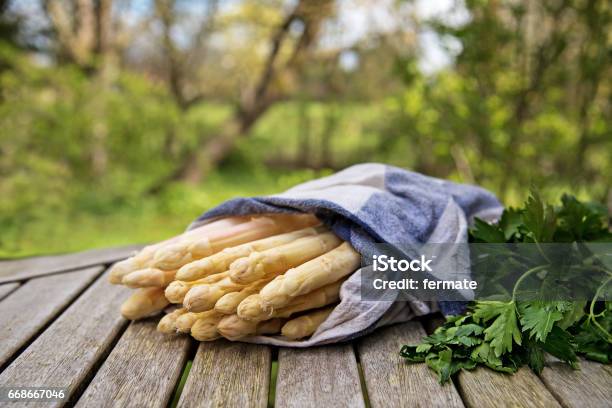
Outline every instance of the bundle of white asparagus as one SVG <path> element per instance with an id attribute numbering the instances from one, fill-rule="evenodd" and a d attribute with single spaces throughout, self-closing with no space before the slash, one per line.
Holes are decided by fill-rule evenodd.
<path id="1" fill-rule="evenodd" d="M 163 242 L 146 247 L 134 256 L 114 265 L 109 274 L 110 283 L 125 285 L 136 290 L 121 307 L 121 313 L 127 319 L 136 320 L 160 313 L 172 304 L 179 305 L 159 320 L 158 331 L 165 333 L 189 333 L 197 340 L 208 341 L 223 337 L 233 340 L 260 334 L 277 334 L 291 340 L 303 339 L 312 335 L 333 310 L 339 299 L 340 286 L 360 265 L 360 255 L 347 243 L 343 242 L 313 216 L 308 214 L 294 215 L 269 214 L 251 217 L 230 217 L 215 221 Z"/>

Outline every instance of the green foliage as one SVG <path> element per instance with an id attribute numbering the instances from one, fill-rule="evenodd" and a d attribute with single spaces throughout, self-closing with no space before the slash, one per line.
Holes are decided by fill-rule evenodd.
<path id="1" fill-rule="evenodd" d="M 585 265 L 604 273 L 599 275 L 592 270 L 593 279 L 597 280 L 598 289 L 591 302 L 555 300 L 523 300 L 517 296 L 521 282 L 528 276 L 537 271 L 559 268 L 552 260 L 542 259 L 549 264 L 535 266 L 525 272 L 515 283 L 511 301 L 481 300 L 473 302 L 463 316 L 449 316 L 446 322 L 431 335 L 424 338 L 421 344 L 401 347 L 400 355 L 410 362 L 425 362 L 438 374 L 440 382 L 447 382 L 453 374 L 462 369 L 470 370 L 480 364 L 495 370 L 512 373 L 525 363 L 538 373 L 544 368 L 544 353 L 548 353 L 576 368 L 578 364 L 577 354 L 590 359 L 606 363 L 612 360 L 612 301 L 601 301 L 602 295 L 612 280 L 612 272 L 605 264 Z M 522 209 L 506 209 L 499 223 L 491 225 L 479 220 L 470 232 L 470 241 L 489 243 L 577 242 L 609 240 L 611 235 L 607 219 L 599 206 L 582 203 L 569 195 L 564 195 L 558 208 L 544 204 L 536 193 L 532 193 Z M 556 277 L 545 274 L 542 280 L 542 287 L 555 281 Z"/>
<path id="2" fill-rule="evenodd" d="M 435 18 L 424 24 L 443 38 L 453 39 L 460 47 L 455 66 L 429 77 L 414 69 L 415 59 L 400 58 L 400 72 L 406 84 L 401 94 L 389 101 L 392 112 L 382 140 L 390 159 L 426 173 L 481 184 L 494 190 L 501 198 L 514 204 L 530 184 L 551 188 L 551 194 L 570 189 L 577 194 L 590 193 L 591 198 L 604 199 L 611 184 L 612 164 L 612 120 L 609 106 L 610 82 L 609 33 L 612 29 L 612 8 L 609 2 L 576 0 L 559 2 L 547 0 L 532 4 L 527 2 L 468 1 L 464 3 L 470 16 L 468 23 L 460 25 L 443 18 Z"/>
<path id="3" fill-rule="evenodd" d="M 197 213 L 235 195 L 262 195 L 358 162 L 380 161 L 440 177 L 483 185 L 511 205 L 517 205 L 530 185 L 537 185 L 546 197 L 568 189 L 581 198 L 604 201 L 612 185 L 612 120 L 609 107 L 610 73 L 609 55 L 612 7 L 604 1 L 573 0 L 560 2 L 549 0 L 534 3 L 471 1 L 463 3 L 470 18 L 460 26 L 442 18 L 414 22 L 445 40 L 458 44 L 455 62 L 437 73 L 425 74 L 419 70 L 418 52 L 396 36 L 366 37 L 351 48 L 360 62 L 352 71 L 340 68 L 328 37 L 322 50 L 315 47 L 302 75 L 281 75 L 273 82 L 287 96 L 267 110 L 248 133 L 238 138 L 232 151 L 201 187 L 163 182 L 161 194 L 148 194 L 150 188 L 167 179 L 196 149 L 222 129 L 248 85 L 258 80 L 266 55 L 260 51 L 283 14 L 278 2 L 265 3 L 247 2 L 220 14 L 213 41 L 202 64 L 197 57 L 182 67 L 187 96 L 203 91 L 204 100 L 183 111 L 167 84 L 167 67 L 152 35 L 150 49 L 137 49 L 142 43 L 129 44 L 109 71 L 102 74 L 95 60 L 87 70 L 67 63 L 53 34 L 27 24 L 0 2 L 0 161 L 0 257 L 83 249 L 94 246 L 160 239 L 178 231 Z M 485 243 L 512 240 L 549 241 L 552 219 L 545 217 L 542 226 L 531 225 L 527 214 L 506 211 L 498 229 L 479 225 L 475 238 Z M 565 213 L 558 213 L 554 241 L 595 240 L 601 210 L 586 214 L 568 196 Z M 176 30 L 181 32 L 184 18 L 178 15 Z M 533 222 L 538 222 L 541 213 L 532 213 Z M 281 47 L 282 60 L 289 48 Z M 519 225 L 530 224 L 528 233 Z"/>
<path id="4" fill-rule="evenodd" d="M 605 306 L 605 310 L 597 315 L 597 324 L 601 327 L 597 327 L 593 319 L 586 319 L 579 325 L 573 326 L 569 331 L 574 334 L 575 340 L 577 344 L 577 351 L 592 360 L 598 361 L 606 364 L 612 362 L 612 348 L 610 345 L 610 336 L 606 336 L 605 332 L 612 333 L 612 302 L 606 302 Z"/>
<path id="5" fill-rule="evenodd" d="M 490 343 L 491 348 L 497 357 L 507 352 L 511 352 L 513 343 L 514 342 L 519 345 L 521 344 L 521 337 L 517 323 L 517 319 L 514 302 L 486 301 L 481 301 L 476 304 L 472 317 L 475 322 L 480 323 L 486 323 L 494 319 L 484 331 L 485 336 L 484 340 Z"/>

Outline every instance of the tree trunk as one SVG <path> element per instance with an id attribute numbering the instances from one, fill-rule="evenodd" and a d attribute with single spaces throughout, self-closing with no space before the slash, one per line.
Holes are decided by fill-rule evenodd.
<path id="1" fill-rule="evenodd" d="M 167 182 L 175 180 L 182 180 L 194 184 L 198 183 L 231 152 L 239 138 L 246 136 L 254 124 L 268 109 L 271 105 L 283 98 L 282 94 L 272 92 L 271 87 L 280 70 L 285 73 L 292 72 L 299 75 L 304 62 L 304 55 L 317 37 L 321 27 L 322 20 L 331 13 L 333 0 L 300 0 L 291 13 L 287 15 L 282 23 L 272 37 L 270 51 L 260 79 L 250 92 L 245 93 L 248 97 L 242 100 L 233 117 L 222 128 L 218 135 L 210 139 L 202 137 L 193 152 L 187 156 L 176 170 L 150 188 L 147 193 L 155 193 L 162 189 Z M 291 24 L 298 19 L 304 24 L 304 29 L 288 61 L 283 66 L 278 67 L 279 51 L 289 32 Z"/>

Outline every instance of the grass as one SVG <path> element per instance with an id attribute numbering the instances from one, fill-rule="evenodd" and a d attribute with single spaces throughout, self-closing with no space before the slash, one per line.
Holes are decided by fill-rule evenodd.
<path id="1" fill-rule="evenodd" d="M 84 205 L 77 195 L 75 202 L 61 203 L 67 209 L 55 211 L 47 210 L 41 215 L 7 225 L 0 225 L 0 258 L 11 258 L 58 253 L 74 252 L 89 249 L 159 241 L 180 233 L 200 214 L 227 200 L 238 197 L 265 195 L 283 191 L 299 183 L 329 174 L 329 171 L 300 170 L 277 172 L 251 165 L 247 170 L 236 169 L 215 173 L 199 186 L 193 186 L 177 183 L 167 187 L 162 194 L 146 198 L 128 199 L 118 203 L 111 200 L 105 200 L 104 193 L 91 197 L 92 191 L 87 191 L 89 202 L 94 201 L 95 205 Z M 528 192 L 517 192 L 506 198 L 506 205 L 519 205 Z M 543 193 L 544 197 L 556 201 L 564 189 L 550 186 Z M 578 192 L 579 198 L 589 200 L 588 194 Z"/>
<path id="2" fill-rule="evenodd" d="M 174 408 L 178 405 L 179 400 L 188 377 L 190 371 L 192 367 L 193 362 L 192 360 L 188 360 L 182 372 L 181 377 L 177 386 L 173 394 L 169 407 Z"/>
<path id="3" fill-rule="evenodd" d="M 278 372 L 278 361 L 272 361 L 271 368 L 270 381 L 267 408 L 273 408 L 275 405 L 275 395 L 276 387 Z"/>
<path id="4" fill-rule="evenodd" d="M 238 197 L 264 195 L 282 191 L 296 184 L 327 173 L 311 171 L 298 171 L 275 173 L 255 168 L 248 171 L 229 171 L 213 174 L 201 186 L 191 186 L 179 183 L 169 186 L 161 195 L 118 204 L 106 204 L 101 208 L 83 208 L 73 203 L 66 203 L 67 211 L 49 212 L 40 217 L 3 228 L 0 243 L 0 258 L 10 258 L 77 251 L 89 249 L 140 243 L 155 242 L 180 233 L 196 218 L 205 211 L 227 200 Z"/>

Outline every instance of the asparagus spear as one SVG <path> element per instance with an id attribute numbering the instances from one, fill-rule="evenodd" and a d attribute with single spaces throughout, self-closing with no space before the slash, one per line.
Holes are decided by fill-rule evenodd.
<path id="1" fill-rule="evenodd" d="M 171 334 L 176 333 L 177 329 L 176 325 L 176 321 L 178 317 L 188 312 L 183 308 L 179 308 L 163 316 L 159 322 L 157 328 L 159 332 L 167 334 Z"/>
<path id="2" fill-rule="evenodd" d="M 286 319 L 276 318 L 270 320 L 259 322 L 256 328 L 256 333 L 254 333 L 258 335 L 269 334 L 278 334 L 281 328 Z"/>
<path id="3" fill-rule="evenodd" d="M 280 308 L 289 304 L 293 298 L 310 292 L 340 279 L 354 272 L 360 266 L 360 255 L 346 242 L 329 252 L 288 271 L 283 275 L 278 276 L 264 287 L 260 292 L 261 300 L 268 308 Z"/>
<path id="4" fill-rule="evenodd" d="M 175 243 L 185 238 L 192 239 L 199 236 L 227 228 L 231 226 L 236 225 L 245 221 L 246 217 L 230 217 L 215 221 L 210 223 L 186 232 L 180 235 L 158 243 L 151 245 L 145 247 L 130 258 L 115 263 L 111 268 L 109 275 L 109 282 L 113 284 L 121 284 L 123 277 L 132 272 L 149 267 L 152 263 L 156 252 L 165 246 Z"/>
<path id="5" fill-rule="evenodd" d="M 274 319 L 264 322 L 256 322 L 242 319 L 236 315 L 231 315 L 227 316 L 224 316 L 219 322 L 216 329 L 222 336 L 230 340 L 237 340 L 250 335 L 259 334 L 271 334 L 278 333 L 282 322 L 281 319 Z"/>
<path id="6" fill-rule="evenodd" d="M 237 314 L 240 318 L 256 322 L 278 317 L 286 318 L 296 313 L 325 306 L 338 301 L 340 287 L 344 280 L 336 282 L 295 298 L 288 304 L 281 308 L 276 309 L 268 308 L 267 309 L 260 294 L 251 295 L 241 302 L 237 310 Z"/>
<path id="7" fill-rule="evenodd" d="M 219 252 L 207 257 L 187 264 L 180 268 L 176 275 L 176 279 L 180 280 L 189 281 L 195 280 L 215 273 L 226 271 L 231 263 L 237 259 L 248 256 L 251 252 L 261 251 L 280 246 L 291 242 L 302 237 L 315 235 L 325 229 L 321 227 L 315 228 L 310 227 L 296 231 L 280 234 L 232 247 L 226 248 Z"/>
<path id="8" fill-rule="evenodd" d="M 210 310 L 208 311 L 196 313 L 192 312 L 188 312 L 181 315 L 176 319 L 175 324 L 177 331 L 181 333 L 190 333 L 193 326 L 197 320 L 214 316 L 218 315 L 218 311 Z"/>
<path id="9" fill-rule="evenodd" d="M 258 293 L 270 280 L 268 279 L 264 279 L 250 284 L 241 290 L 240 291 L 227 293 L 220 298 L 215 304 L 214 309 L 222 313 L 230 315 L 236 313 L 239 304 L 250 295 Z"/>
<path id="10" fill-rule="evenodd" d="M 200 312 L 212 309 L 217 301 L 224 295 L 227 293 L 239 291 L 245 288 L 247 285 L 238 284 L 234 282 L 228 277 L 214 283 L 194 286 L 186 293 L 183 303 L 184 307 L 193 312 Z"/>
<path id="11" fill-rule="evenodd" d="M 176 243 L 164 246 L 156 251 L 152 266 L 166 270 L 177 269 L 191 262 L 211 255 L 220 251 L 225 248 L 235 246 L 281 233 L 316 225 L 320 222 L 313 216 L 309 214 L 299 215 L 278 215 L 253 218 L 251 221 L 218 231 L 214 231 L 206 236 L 194 238 L 188 237 Z"/>
<path id="12" fill-rule="evenodd" d="M 172 271 L 166 271 L 155 268 L 147 268 L 132 272 L 124 276 L 122 280 L 122 284 L 131 288 L 148 287 L 159 287 L 164 288 L 174 280 L 176 272 L 176 270 Z"/>
<path id="13" fill-rule="evenodd" d="M 163 245 L 168 240 L 157 244 L 144 247 L 140 252 L 131 257 L 116 263 L 111 267 L 108 279 L 111 284 L 121 284 L 123 277 L 132 272 L 148 266 L 148 264 L 152 259 L 155 250 Z"/>
<path id="14" fill-rule="evenodd" d="M 219 333 L 217 330 L 217 325 L 224 315 L 220 313 L 213 311 L 208 312 L 204 312 L 208 315 L 199 318 L 196 320 L 191 328 L 191 334 L 196 340 L 203 341 L 210 341 L 216 339 L 220 337 Z"/>
<path id="15" fill-rule="evenodd" d="M 137 320 L 159 312 L 165 308 L 168 304 L 168 302 L 164 296 L 164 292 L 162 288 L 143 288 L 135 291 L 121 306 L 121 313 L 123 317 L 129 320 Z"/>
<path id="16" fill-rule="evenodd" d="M 232 280 L 238 283 L 249 283 L 261 279 L 274 277 L 286 271 L 291 268 L 296 267 L 325 253 L 340 245 L 341 240 L 329 231 L 318 235 L 301 238 L 290 243 L 261 252 L 254 252 L 247 258 L 242 258 L 235 261 L 231 264 L 229 269 Z"/>
<path id="17" fill-rule="evenodd" d="M 217 282 L 229 276 L 229 272 L 224 272 L 222 273 L 214 274 L 198 280 L 188 282 L 182 281 L 173 281 L 166 287 L 165 291 L 165 295 L 168 300 L 172 303 L 178 304 L 182 304 L 185 296 L 190 289 L 195 286 L 205 284 L 209 284 Z"/>
<path id="18" fill-rule="evenodd" d="M 311 336 L 317 329 L 327 318 L 336 306 L 329 307 L 313 311 L 289 321 L 283 325 L 281 332 L 282 335 L 292 340 L 295 340 L 306 337 Z"/>

